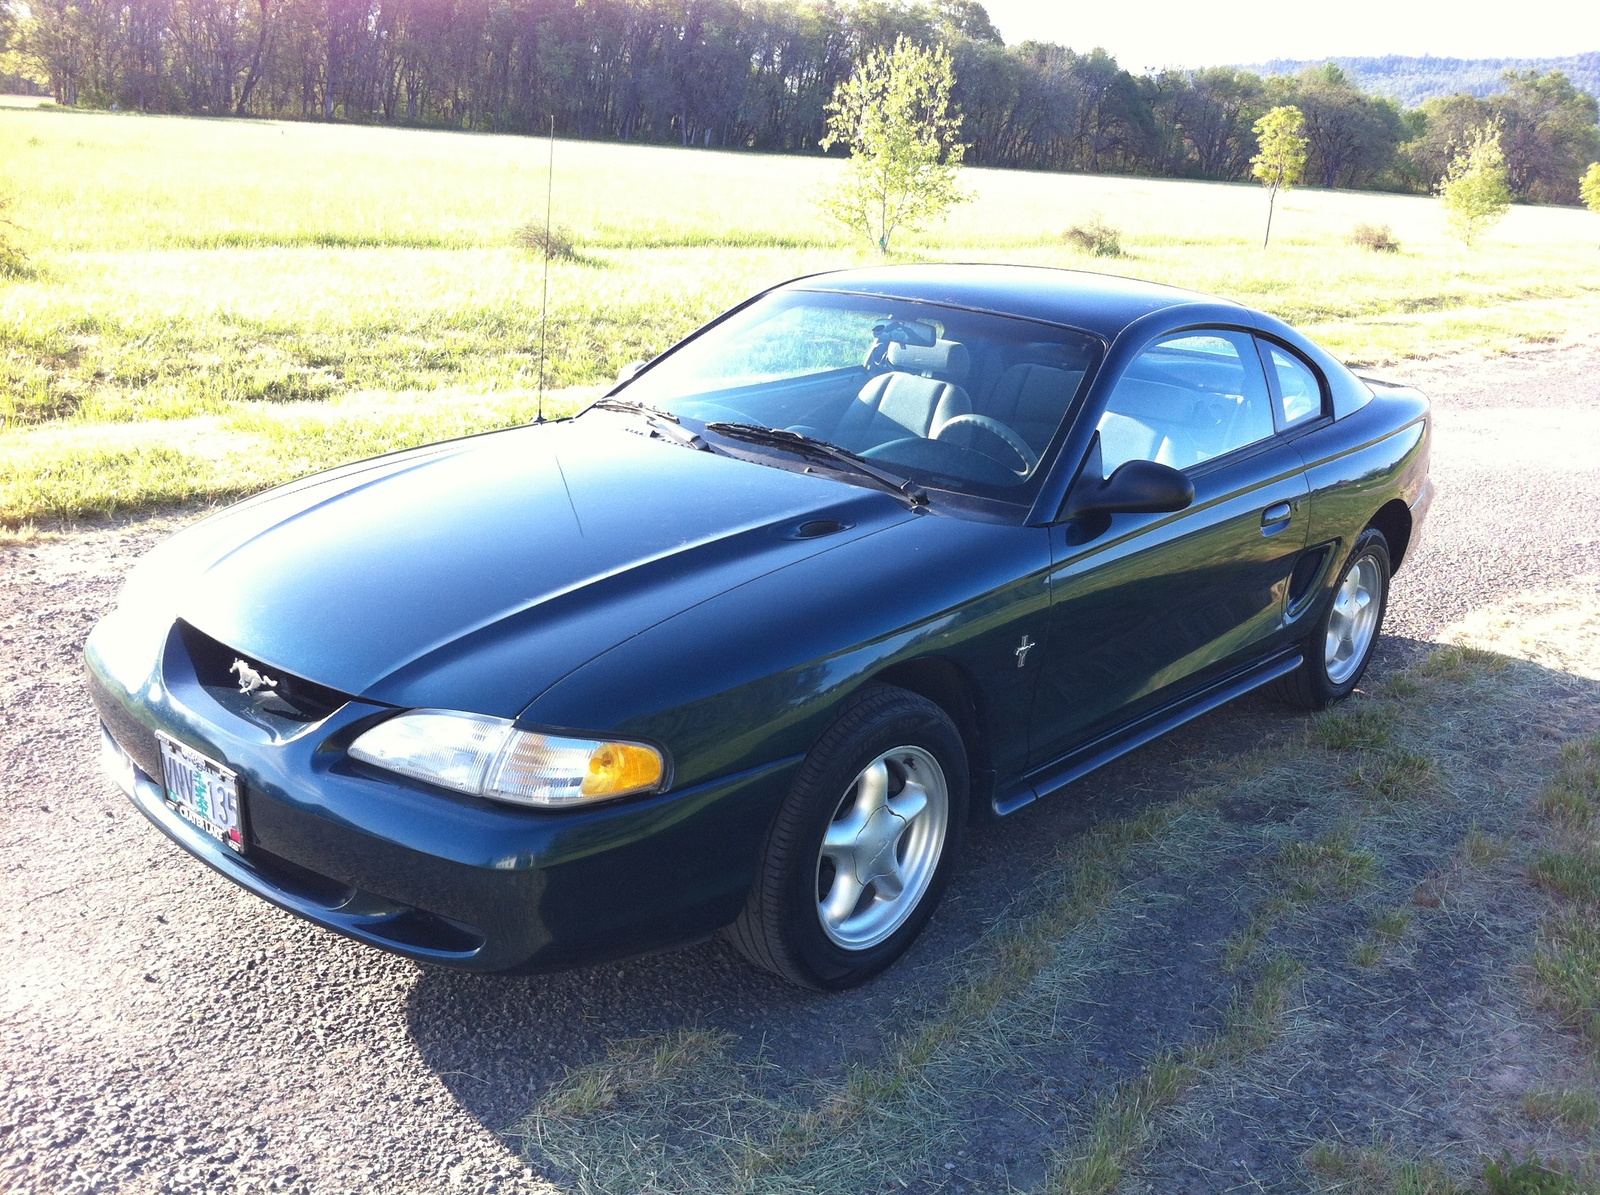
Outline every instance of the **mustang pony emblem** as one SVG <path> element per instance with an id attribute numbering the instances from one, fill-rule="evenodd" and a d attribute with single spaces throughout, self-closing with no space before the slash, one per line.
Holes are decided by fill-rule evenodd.
<path id="1" fill-rule="evenodd" d="M 252 694 L 264 688 L 277 688 L 278 680 L 269 677 L 258 671 L 241 659 L 235 659 L 229 671 L 237 675 L 239 679 L 239 691 L 244 694 Z"/>

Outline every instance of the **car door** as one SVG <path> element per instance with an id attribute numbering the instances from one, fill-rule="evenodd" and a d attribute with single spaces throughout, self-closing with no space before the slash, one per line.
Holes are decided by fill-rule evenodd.
<path id="1" fill-rule="evenodd" d="M 1300 455 L 1277 435 L 1267 383 L 1250 334 L 1235 329 L 1207 328 L 1158 337 L 1133 360 L 1095 412 L 1102 476 L 1129 459 L 1153 460 L 1182 470 L 1195 486 L 1195 501 L 1180 513 L 1111 515 L 1052 526 L 1050 650 L 1036 700 L 1030 766 L 1042 766 L 1130 720 L 1180 698 L 1282 644 L 1287 582 L 1308 535 L 1307 487 Z"/>

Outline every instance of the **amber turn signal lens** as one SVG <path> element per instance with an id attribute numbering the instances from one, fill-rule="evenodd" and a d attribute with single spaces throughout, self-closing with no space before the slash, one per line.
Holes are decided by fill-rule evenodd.
<path id="1" fill-rule="evenodd" d="M 585 797 L 604 796 L 653 788 L 662 779 L 663 769 L 661 756 L 651 748 L 629 743 L 602 743 L 591 753 L 581 791 Z"/>

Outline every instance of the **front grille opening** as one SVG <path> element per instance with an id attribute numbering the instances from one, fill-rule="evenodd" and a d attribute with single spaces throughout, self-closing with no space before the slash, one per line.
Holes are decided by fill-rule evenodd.
<path id="1" fill-rule="evenodd" d="M 428 911 L 414 908 L 377 923 L 363 927 L 370 933 L 400 945 L 445 953 L 470 954 L 481 948 L 485 940 L 484 936 L 463 925 Z"/>
<path id="2" fill-rule="evenodd" d="M 248 856 L 253 866 L 276 886 L 294 895 L 332 910 L 348 903 L 357 895 L 357 889 L 269 852 L 257 846 L 252 846 Z"/>
<path id="3" fill-rule="evenodd" d="M 283 671 L 225 645 L 181 620 L 178 625 L 184 646 L 198 681 L 218 703 L 245 717 L 261 715 L 298 724 L 307 724 L 322 721 L 350 700 L 338 691 Z M 271 682 L 250 693 L 241 692 L 241 673 L 237 666 L 241 663 Z"/>
<path id="4" fill-rule="evenodd" d="M 427 910 L 398 904 L 386 898 L 370 894 L 253 845 L 248 857 L 257 872 L 280 890 L 317 905 L 334 915 L 350 917 L 344 924 L 359 934 L 405 947 L 450 954 L 470 955 L 483 947 L 485 936 L 471 927 Z"/>

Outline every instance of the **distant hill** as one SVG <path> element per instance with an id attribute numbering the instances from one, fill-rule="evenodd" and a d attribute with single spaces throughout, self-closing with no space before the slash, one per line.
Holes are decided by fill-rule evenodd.
<path id="1" fill-rule="evenodd" d="M 1309 66 L 1320 66 L 1325 60 L 1337 63 L 1357 85 L 1370 93 L 1392 97 L 1409 109 L 1429 98 L 1465 92 L 1484 97 L 1501 88 L 1500 74 L 1507 69 L 1561 70 L 1580 88 L 1600 98 L 1600 50 L 1565 57 L 1469 59 L 1426 56 L 1336 57 L 1324 60 L 1300 60 L 1278 59 L 1242 67 L 1261 74 L 1294 74 Z"/>

